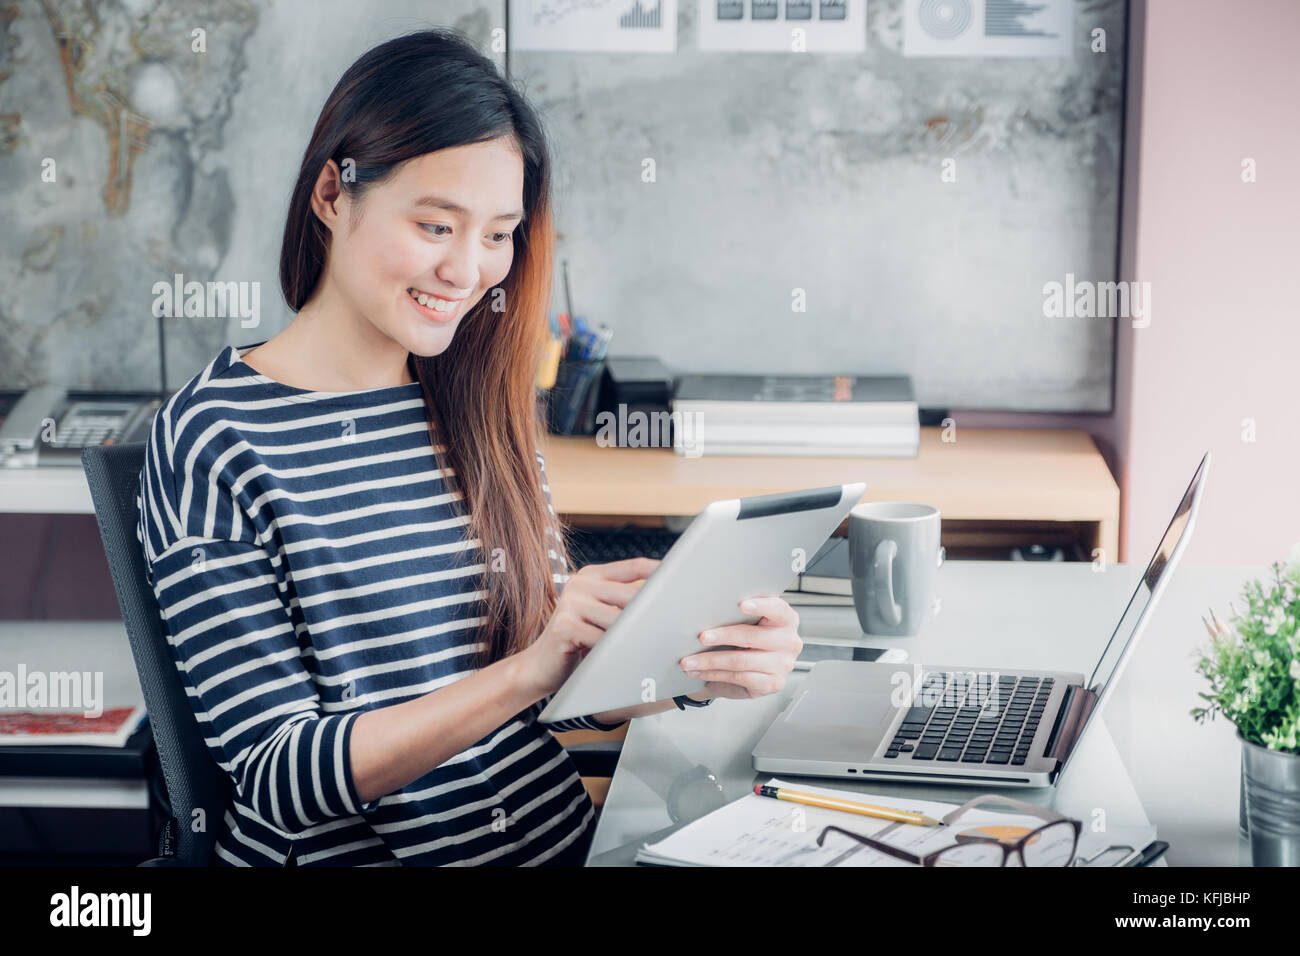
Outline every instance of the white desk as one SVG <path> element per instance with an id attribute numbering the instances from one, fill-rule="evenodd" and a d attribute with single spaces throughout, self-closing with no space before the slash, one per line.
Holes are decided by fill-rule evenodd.
<path id="1" fill-rule="evenodd" d="M 93 507 L 86 476 L 81 466 L 47 466 L 30 468 L 12 467 L 0 467 L 0 513 L 87 514 L 93 514 Z"/>
<path id="2" fill-rule="evenodd" d="M 1237 836 L 1240 754 L 1232 726 L 1221 720 L 1202 726 L 1188 715 L 1203 685 L 1190 651 L 1208 639 L 1199 617 L 1210 603 L 1223 612 L 1248 578 L 1265 574 L 1265 568 L 1186 566 L 1178 568 L 1116 690 L 1059 787 L 1005 791 L 1012 796 L 1045 804 L 1090 823 L 1103 815 L 1113 825 L 1155 824 L 1160 838 L 1172 844 L 1166 858 L 1171 865 L 1236 865 L 1249 862 L 1249 846 Z M 1122 612 L 1141 568 L 1113 565 L 1099 574 L 1088 564 L 1033 564 L 953 561 L 940 573 L 941 612 L 915 638 L 862 640 L 877 646 L 905 646 L 914 660 L 980 667 L 1061 668 L 1089 674 Z M 588 865 L 629 865 L 637 846 L 742 795 L 767 776 L 753 771 L 749 753 L 803 676 L 796 671 L 780 694 L 751 701 L 718 700 L 708 708 L 633 719 L 592 844 Z M 861 635 L 852 608 L 799 608 L 802 635 L 857 640 Z M 979 788 L 899 785 L 890 782 L 817 779 L 822 785 L 958 802 L 983 791 Z M 722 788 L 700 779 L 702 766 L 712 773 Z"/>
<path id="3" fill-rule="evenodd" d="M 1100 807 L 1115 824 L 1152 822 L 1171 847 L 1166 859 L 1174 865 L 1235 865 L 1249 861 L 1249 849 L 1237 836 L 1240 754 L 1232 725 L 1220 720 L 1202 727 L 1188 715 L 1203 687 L 1190 651 L 1206 641 L 1200 615 L 1210 603 L 1222 612 L 1250 577 L 1263 577 L 1267 569 L 1181 565 L 1175 575 L 1104 713 L 1103 732 L 1090 737 L 1059 791 L 1008 791 L 1024 799 L 1057 800 L 1057 806 L 1085 817 Z M 914 658 L 980 666 L 1060 667 L 1088 673 L 1121 612 L 1140 569 L 1118 565 L 1099 575 L 1086 566 L 953 561 L 940 572 L 941 614 L 917 637 L 897 640 Z M 739 798 L 757 780 L 748 754 L 802 675 L 795 674 L 782 694 L 751 701 L 719 700 L 708 708 L 634 719 L 593 841 L 592 864 L 630 863 L 636 844 L 673 824 L 665 801 L 676 780 L 675 809 L 680 820 L 694 819 L 713 808 L 718 798 L 689 780 L 693 768 L 704 764 L 720 779 L 727 799 Z M 0 668 L 12 670 L 21 659 L 32 669 L 104 670 L 106 695 L 139 688 L 122 624 L 113 622 L 0 622 Z M 141 807 L 147 802 L 143 782 L 120 793 L 117 781 L 0 780 L 0 804 Z M 802 635 L 849 639 L 860 636 L 851 608 L 799 608 Z M 942 800 L 963 800 L 960 788 L 898 788 L 903 791 Z M 846 781 L 829 784 L 870 791 L 898 786 L 882 782 Z"/>

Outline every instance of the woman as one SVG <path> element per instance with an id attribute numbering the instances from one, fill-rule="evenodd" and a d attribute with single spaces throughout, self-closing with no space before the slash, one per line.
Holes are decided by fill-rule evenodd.
<path id="1" fill-rule="evenodd" d="M 449 30 L 406 35 L 370 50 L 345 73 L 320 113 L 291 196 L 281 255 L 281 287 L 296 316 L 282 333 L 249 349 L 228 348 L 159 411 L 141 484 L 141 537 L 175 657 L 209 747 L 236 787 L 219 829 L 215 861 L 229 865 L 581 864 L 595 813 L 570 759 L 537 714 L 655 566 L 648 558 L 585 567 L 570 577 L 545 478 L 534 389 L 552 269 L 549 163 L 538 117 L 489 62 Z M 719 641 L 748 650 L 702 652 L 682 665 L 707 683 L 691 700 L 756 697 L 780 689 L 801 647 L 795 613 L 780 598 L 759 598 L 760 624 L 721 628 Z M 569 720 L 551 727 L 611 730 L 630 718 L 673 709 L 672 700 Z"/>

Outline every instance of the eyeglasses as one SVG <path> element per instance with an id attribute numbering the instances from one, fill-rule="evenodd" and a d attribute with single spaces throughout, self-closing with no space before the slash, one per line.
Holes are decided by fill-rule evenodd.
<path id="1" fill-rule="evenodd" d="M 982 804 L 999 803 L 1048 821 L 1041 826 L 1012 840 L 970 831 L 956 835 L 956 842 L 922 856 L 873 838 L 836 826 L 825 826 L 817 836 L 817 846 L 824 846 L 829 833 L 834 841 L 844 842 L 846 852 L 855 852 L 863 845 L 883 854 L 920 866 L 1006 866 L 1013 855 L 1023 867 L 1068 867 L 1073 860 L 1082 828 L 1082 821 L 1065 817 L 1036 805 L 995 794 L 986 794 L 974 798 L 943 817 L 941 822 L 948 828 L 964 813 Z"/>

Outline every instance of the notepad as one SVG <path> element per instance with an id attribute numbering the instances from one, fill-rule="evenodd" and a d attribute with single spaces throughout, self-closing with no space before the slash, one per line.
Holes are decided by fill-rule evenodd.
<path id="1" fill-rule="evenodd" d="M 844 842 L 817 847 L 816 838 L 823 827 L 833 825 L 876 838 L 921 856 L 954 843 L 954 828 L 903 824 L 846 812 L 803 805 L 750 793 L 685 826 L 657 843 L 643 845 L 636 853 L 637 863 L 666 866 L 913 866 L 861 844 L 846 851 Z M 939 819 L 956 808 L 955 804 L 818 787 L 772 778 L 769 785 L 903 810 L 917 811 Z M 1081 836 L 1077 856 L 1089 856 L 1115 843 L 1146 847 L 1156 838 L 1154 826 L 1101 833 L 1086 832 Z M 1041 817 L 981 809 L 964 813 L 955 831 L 993 823 L 1035 829 L 1044 823 Z"/>

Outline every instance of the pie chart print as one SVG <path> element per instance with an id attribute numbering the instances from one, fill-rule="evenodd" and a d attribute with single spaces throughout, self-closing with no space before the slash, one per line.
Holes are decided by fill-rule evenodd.
<path id="1" fill-rule="evenodd" d="M 920 26 L 932 37 L 943 40 L 956 38 L 968 29 L 972 21 L 972 12 L 970 0 L 921 0 L 918 9 L 918 18 Z"/>

